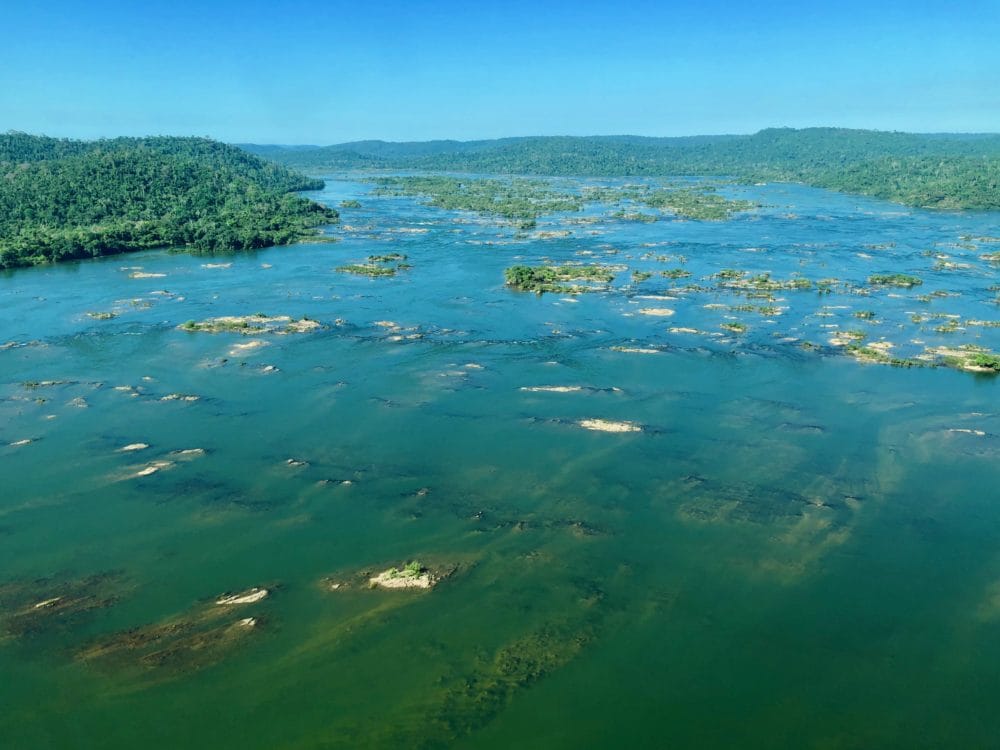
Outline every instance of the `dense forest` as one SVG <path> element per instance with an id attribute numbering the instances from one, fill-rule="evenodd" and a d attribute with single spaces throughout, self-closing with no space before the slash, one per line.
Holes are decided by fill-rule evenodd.
<path id="1" fill-rule="evenodd" d="M 323 183 L 228 145 L 201 138 L 123 138 L 88 142 L 49 138 L 12 132 L 0 135 L 0 268 L 5 268 L 112 254 L 162 246 L 184 246 L 195 251 L 243 250 L 293 242 L 311 234 L 316 226 L 337 221 L 337 212 L 292 193 L 297 190 L 321 189 Z"/>
<path id="2" fill-rule="evenodd" d="M 491 141 L 402 143 L 367 141 L 320 147 L 244 146 L 247 150 L 286 165 L 313 173 L 341 169 L 402 169 L 524 175 L 649 176 L 688 175 L 725 176 L 746 181 L 790 181 L 893 200 L 908 205 L 939 208 L 1000 209 L 1000 135 L 918 134 L 827 128 L 769 129 L 747 136 L 703 136 L 679 138 L 652 138 L 625 136 L 511 138 Z"/>

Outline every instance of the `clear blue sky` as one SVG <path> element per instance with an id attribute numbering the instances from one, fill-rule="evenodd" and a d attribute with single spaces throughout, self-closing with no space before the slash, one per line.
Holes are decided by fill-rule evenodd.
<path id="1" fill-rule="evenodd" d="M 194 133 L 233 142 L 328 143 L 369 138 L 396 140 L 467 139 L 536 134 L 615 134 L 670 135 L 753 132 L 763 127 L 826 125 L 919 131 L 1000 131 L 1000 0 L 803 0 L 795 2 L 759 0 L 593 3 L 584 0 L 480 2 L 340 1 L 113 0 L 4 2 L 0 51 L 0 131 L 11 129 L 69 137 Z"/>

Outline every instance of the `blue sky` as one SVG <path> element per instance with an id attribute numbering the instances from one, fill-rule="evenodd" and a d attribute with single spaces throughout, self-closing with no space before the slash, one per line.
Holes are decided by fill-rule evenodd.
<path id="1" fill-rule="evenodd" d="M 774 2 L 666 1 L 657 3 L 509 2 L 380 2 L 156 0 L 5 2 L 0 63 L 0 128 L 71 137 L 161 134 L 207 135 L 231 142 L 329 143 L 368 138 L 395 140 L 468 139 L 537 134 L 610 134 L 673 135 L 753 132 L 763 127 L 825 125 L 918 131 L 1000 132 L 1000 0 Z"/>

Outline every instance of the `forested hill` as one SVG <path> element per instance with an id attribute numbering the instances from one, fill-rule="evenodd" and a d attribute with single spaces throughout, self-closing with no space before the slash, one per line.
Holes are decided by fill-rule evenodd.
<path id="1" fill-rule="evenodd" d="M 322 181 L 309 178 L 235 147 L 202 138 L 123 138 L 87 142 L 50 138 L 12 132 L 0 135 L 0 268 L 98 256 L 161 246 L 185 246 L 196 251 L 239 250 L 291 243 L 312 233 L 313 227 L 337 221 L 337 212 L 291 193 L 296 190 L 321 189 Z"/>
<path id="2" fill-rule="evenodd" d="M 832 128 L 786 129 L 766 129 L 753 135 L 664 138 L 621 136 L 512 138 L 490 141 L 436 141 L 417 143 L 356 142 L 324 147 L 244 146 L 247 150 L 307 172 L 354 168 L 476 172 L 510 174 L 616 176 L 723 175 L 750 181 L 791 181 L 894 200 L 908 205 L 944 208 L 1000 209 L 1000 135 L 918 134 Z"/>

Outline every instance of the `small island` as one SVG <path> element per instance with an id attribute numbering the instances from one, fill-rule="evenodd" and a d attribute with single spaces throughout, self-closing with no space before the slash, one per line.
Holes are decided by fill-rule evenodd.
<path id="1" fill-rule="evenodd" d="M 340 573 L 323 578 L 320 584 L 325 591 L 340 592 L 352 590 L 372 590 L 403 591 L 407 590 L 426 591 L 433 589 L 440 583 L 456 574 L 461 566 L 454 562 L 428 563 L 416 559 L 412 559 L 395 565 L 368 567 Z"/>
<path id="2" fill-rule="evenodd" d="M 519 265 L 510 267 L 505 270 L 505 284 L 513 290 L 535 292 L 540 295 L 546 292 L 577 293 L 602 290 L 615 278 L 615 272 L 610 267 L 597 265 L 559 265 L 533 266 Z M 585 281 L 591 284 L 569 284 L 573 281 Z"/>
<path id="3" fill-rule="evenodd" d="M 514 221 L 522 228 L 533 228 L 539 215 L 563 211 L 580 211 L 583 203 L 578 196 L 554 189 L 545 180 L 477 178 L 461 178 L 441 175 L 381 177 L 372 179 L 376 186 L 374 194 L 378 196 L 420 196 L 428 198 L 430 205 L 443 209 L 473 211 Z"/>
<path id="4" fill-rule="evenodd" d="M 411 269 L 411 265 L 405 262 L 408 257 L 404 254 L 395 252 L 386 254 L 368 256 L 366 263 L 353 263 L 340 266 L 335 269 L 337 272 L 369 277 L 369 278 L 392 277 L 399 271 Z"/>
<path id="5" fill-rule="evenodd" d="M 199 321 L 189 320 L 179 326 L 181 330 L 189 332 L 221 333 L 225 332 L 238 333 L 243 335 L 308 333 L 319 329 L 323 326 L 318 322 L 305 317 L 298 319 L 287 316 L 268 316 L 262 313 L 257 313 L 252 315 L 240 316 L 225 316 Z"/>
<path id="6" fill-rule="evenodd" d="M 400 568 L 392 567 L 368 579 L 371 588 L 396 589 L 430 589 L 439 581 L 432 573 L 418 561 L 412 561 L 407 563 Z"/>

